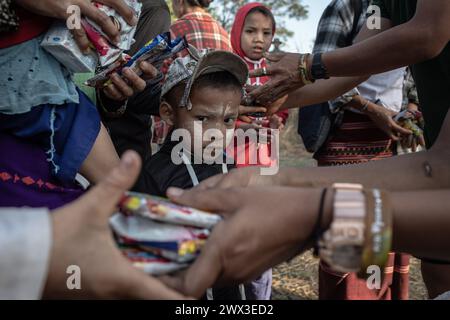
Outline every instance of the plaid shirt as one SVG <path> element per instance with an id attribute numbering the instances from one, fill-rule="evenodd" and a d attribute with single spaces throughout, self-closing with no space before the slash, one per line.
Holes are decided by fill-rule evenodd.
<path id="1" fill-rule="evenodd" d="M 410 68 L 407 68 L 405 75 L 403 91 L 403 103 L 402 108 L 405 110 L 409 103 L 413 103 L 419 106 L 420 105 L 416 86 Z"/>
<path id="2" fill-rule="evenodd" d="M 205 12 L 194 12 L 185 15 L 173 23 L 170 28 L 171 33 L 173 37 L 186 36 L 187 42 L 200 50 L 205 49 L 214 49 L 219 50 L 232 51 L 229 34 L 227 32 L 211 15 Z"/>
<path id="3" fill-rule="evenodd" d="M 313 53 L 322 53 L 336 50 L 336 49 L 349 46 L 352 44 L 354 39 L 349 39 L 353 30 L 355 15 L 355 8 L 353 4 L 353 0 L 333 0 L 327 7 L 323 13 L 318 25 L 317 33 L 313 51 Z M 338 112 L 341 108 L 352 100 L 354 96 L 359 95 L 359 93 L 356 87 L 333 101 L 330 101 L 330 108 L 332 112 Z M 361 5 L 362 13 L 359 18 L 358 25 L 356 29 L 356 35 L 358 34 L 366 20 L 366 13 L 371 1 L 369 0 L 361 0 Z"/>
<path id="4" fill-rule="evenodd" d="M 355 15 L 355 8 L 352 0 L 333 0 L 326 8 L 319 22 L 313 53 L 321 53 L 335 50 L 339 48 L 346 47 L 352 44 L 348 42 L 353 28 Z M 366 19 L 366 13 L 371 1 L 369 0 L 359 0 L 361 3 L 362 13 L 359 18 L 358 25 L 356 29 L 356 34 L 360 31 Z M 352 38 L 350 42 L 354 42 Z"/>

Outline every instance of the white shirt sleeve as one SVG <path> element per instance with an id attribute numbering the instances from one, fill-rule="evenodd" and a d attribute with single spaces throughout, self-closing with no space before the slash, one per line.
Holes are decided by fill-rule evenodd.
<path id="1" fill-rule="evenodd" d="M 49 261 L 52 238 L 52 231 L 50 215 L 48 209 L 12 208 L 0 208 L 0 299 L 38 299 L 41 297 L 46 278 Z"/>

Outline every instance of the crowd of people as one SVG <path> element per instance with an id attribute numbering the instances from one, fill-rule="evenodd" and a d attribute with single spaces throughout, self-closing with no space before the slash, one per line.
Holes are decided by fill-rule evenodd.
<path id="1" fill-rule="evenodd" d="M 447 250 L 450 202 L 450 90 L 450 3 L 446 0 L 331 0 L 319 24 L 312 54 L 270 52 L 276 31 L 276 18 L 269 7 L 259 2 L 246 3 L 237 12 L 229 34 L 207 10 L 213 0 L 171 0 L 176 21 L 171 23 L 169 8 L 164 0 L 141 0 L 142 10 L 138 20 L 124 0 L 96 0 L 114 9 L 131 26 L 136 26 L 135 41 L 128 52 L 131 56 L 156 36 L 168 31 L 173 38 L 184 37 L 190 47 L 167 61 L 159 69 L 146 61 L 139 64 L 139 73 L 129 68 L 110 75 L 108 85 L 90 91 L 82 84 L 90 75 L 72 74 L 39 44 L 53 21 L 68 19 L 68 6 L 77 5 L 82 15 L 95 22 L 109 39 L 121 37 L 115 23 L 88 0 L 0 0 L 0 192 L 0 298 L 98 298 L 264 300 L 271 299 L 272 267 L 312 248 L 321 261 L 319 268 L 319 299 L 408 299 L 408 278 L 410 254 L 421 260 L 423 277 L 431 299 L 450 291 L 450 258 Z M 215 227 L 200 256 L 184 273 L 155 278 L 136 270 L 116 247 L 108 222 L 124 192 L 128 190 L 166 197 L 176 203 L 220 214 L 224 219 Z M 262 175 L 261 167 L 279 166 L 276 137 L 286 124 L 290 109 L 299 109 L 299 133 L 319 164 L 313 168 L 280 168 L 276 175 Z M 83 290 L 68 290 L 66 267 L 77 264 L 82 271 Z M 384 268 L 381 287 L 369 288 L 363 274 L 372 264 Z M 82 27 L 71 31 L 79 48 L 86 53 L 93 49 Z M 264 142 L 239 139 L 238 133 L 265 132 Z M 174 136 L 181 131 L 191 134 L 180 150 Z M 212 140 L 199 135 L 198 124 L 202 133 L 214 129 L 221 135 Z M 201 156 L 191 149 L 200 138 Z M 379 27 L 374 29 L 367 21 L 378 19 Z M 161 144 L 155 148 L 152 142 L 159 134 Z M 163 124 L 166 132 L 153 130 Z M 376 5 L 381 15 L 370 11 Z"/>

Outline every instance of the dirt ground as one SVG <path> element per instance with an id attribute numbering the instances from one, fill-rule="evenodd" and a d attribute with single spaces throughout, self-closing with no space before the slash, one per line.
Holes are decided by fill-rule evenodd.
<path id="1" fill-rule="evenodd" d="M 282 264 L 273 269 L 273 299 L 280 300 L 310 300 L 318 298 L 318 261 L 309 251 L 288 263 Z M 280 139 L 280 147 L 281 166 L 307 167 L 316 165 L 310 154 L 306 151 L 297 133 L 297 117 L 296 112 L 293 112 L 283 133 Z M 415 300 L 420 300 L 427 299 L 427 294 L 420 271 L 420 262 L 415 259 L 411 259 L 410 275 L 410 299 Z"/>

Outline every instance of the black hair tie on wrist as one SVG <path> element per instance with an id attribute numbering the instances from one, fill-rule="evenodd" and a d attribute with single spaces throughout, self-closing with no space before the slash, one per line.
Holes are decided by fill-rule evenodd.
<path id="1" fill-rule="evenodd" d="M 314 256 L 318 256 L 319 254 L 319 248 L 318 244 L 319 240 L 323 233 L 323 231 L 321 227 L 324 213 L 325 199 L 327 192 L 328 188 L 324 188 L 321 194 L 319 211 L 317 219 L 315 226 L 313 230 L 314 247 L 313 252 Z"/>

